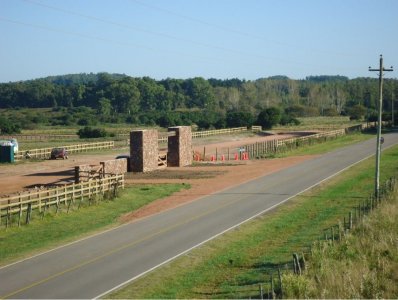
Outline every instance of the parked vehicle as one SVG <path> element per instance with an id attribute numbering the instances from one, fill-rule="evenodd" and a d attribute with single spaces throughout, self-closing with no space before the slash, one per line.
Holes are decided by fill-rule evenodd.
<path id="1" fill-rule="evenodd" d="M 51 159 L 58 159 L 56 158 L 68 159 L 68 151 L 64 148 L 53 148 L 51 152 L 50 160 Z"/>

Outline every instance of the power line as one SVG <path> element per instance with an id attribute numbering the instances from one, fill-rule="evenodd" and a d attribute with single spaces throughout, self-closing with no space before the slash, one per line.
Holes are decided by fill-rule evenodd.
<path id="1" fill-rule="evenodd" d="M 111 20 L 105 19 L 90 15 L 85 14 L 67 9 L 61 8 L 51 5 L 45 4 L 41 2 L 33 0 L 20 0 L 28 3 L 67 14 L 73 15 L 93 21 L 99 22 L 125 29 L 142 32 L 148 34 L 192 44 L 208 48 L 227 52 L 246 57 L 253 57 L 270 61 L 278 61 L 283 63 L 292 64 L 299 66 L 315 67 L 305 63 L 272 56 L 267 56 L 246 52 L 206 43 L 196 41 L 189 39 L 177 37 L 169 34 L 156 32 L 138 27 L 129 25 Z M 154 9 L 160 10 L 170 14 L 209 26 L 218 28 L 222 30 L 232 32 L 236 34 L 247 36 L 258 39 L 263 40 L 266 38 L 231 29 L 206 22 L 193 18 L 178 14 L 166 9 L 162 9 L 136 0 L 130 0 L 144 6 Z M 223 59 L 217 59 L 221 61 Z M 316 67 L 320 67 L 318 64 Z"/>
<path id="2" fill-rule="evenodd" d="M 95 36 L 82 33 L 45 26 L 11 19 L 0 16 L 0 21 L 6 22 L 10 23 L 38 29 L 56 33 L 58 33 L 75 36 L 86 39 L 95 40 L 101 42 L 115 44 L 122 46 L 126 46 L 130 47 L 139 48 L 145 50 L 149 50 L 153 52 L 159 52 L 163 53 L 167 52 L 181 56 L 189 57 L 195 59 L 203 60 L 208 61 L 215 61 L 220 62 L 218 61 L 231 62 L 224 59 L 193 55 L 178 51 L 171 51 L 165 50 L 159 51 L 159 49 L 146 46 L 134 43 L 124 41 L 120 41 L 99 36 Z"/>
<path id="3" fill-rule="evenodd" d="M 130 0 L 130 1 L 153 10 L 155 10 L 190 21 L 196 23 L 221 30 L 222 31 L 258 40 L 263 41 L 269 42 L 274 44 L 286 47 L 293 47 L 302 46 L 299 44 L 294 44 L 283 42 L 276 40 L 270 39 L 264 36 L 246 32 L 232 28 L 213 23 L 208 22 L 200 19 L 185 15 L 163 8 L 143 2 L 139 0 Z M 355 56 L 355 54 L 351 54 L 333 51 L 312 49 L 311 52 L 315 52 L 327 54 L 332 54 L 342 56 Z"/>

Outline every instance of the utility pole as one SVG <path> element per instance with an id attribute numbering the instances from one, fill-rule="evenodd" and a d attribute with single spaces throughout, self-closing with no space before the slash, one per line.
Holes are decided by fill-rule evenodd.
<path id="1" fill-rule="evenodd" d="M 380 168 L 381 146 L 381 133 L 382 115 L 383 93 L 383 72 L 389 71 L 393 71 L 393 68 L 387 69 L 383 67 L 383 58 L 381 54 L 380 56 L 380 61 L 379 68 L 377 69 L 373 69 L 369 66 L 369 71 L 378 71 L 379 73 L 379 96 L 378 119 L 377 137 L 376 158 L 376 163 L 375 186 L 375 193 L 376 199 L 379 199 L 380 193 L 379 194 L 380 182 Z"/>
<path id="2" fill-rule="evenodd" d="M 394 112 L 394 91 L 393 87 L 395 86 L 392 85 L 391 99 L 392 113 L 392 127 L 395 127 Z"/>

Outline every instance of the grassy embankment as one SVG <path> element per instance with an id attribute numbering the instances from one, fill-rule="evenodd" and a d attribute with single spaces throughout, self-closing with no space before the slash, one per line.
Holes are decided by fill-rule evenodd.
<path id="1" fill-rule="evenodd" d="M 107 228 L 113 227 L 119 224 L 118 220 L 121 215 L 135 210 L 157 199 L 163 198 L 179 190 L 190 187 L 188 185 L 176 184 L 170 185 L 164 184 L 162 185 L 145 185 L 128 187 L 124 190 L 119 192 L 117 199 L 111 200 L 100 201 L 90 205 L 86 204 L 78 209 L 76 203 L 70 213 L 62 212 L 57 214 L 47 211 L 43 219 L 38 216 L 32 220 L 30 224 L 26 226 L 9 228 L 0 230 L 0 266 L 27 255 L 30 255 L 35 252 L 40 251 L 60 245 Z"/>
<path id="2" fill-rule="evenodd" d="M 271 213 L 258 218 L 243 225 L 239 228 L 220 237 L 198 248 L 183 256 L 135 281 L 130 285 L 108 296 L 112 298 L 241 298 L 258 297 L 259 293 L 258 289 L 259 283 L 269 282 L 269 274 L 279 266 L 283 267 L 291 262 L 292 253 L 299 252 L 308 247 L 321 236 L 323 230 L 337 223 L 368 196 L 373 191 L 374 177 L 374 158 L 365 161 L 349 169 L 320 186 L 294 198 L 285 205 L 279 207 Z M 382 168 L 382 182 L 391 176 L 398 174 L 397 162 L 398 158 L 398 146 L 383 152 L 381 164 Z"/>
<path id="3" fill-rule="evenodd" d="M 398 299 L 398 188 L 388 198 L 377 210 L 364 218 L 362 222 L 339 242 L 334 243 L 326 242 L 316 243 L 311 251 L 312 255 L 307 260 L 307 269 L 303 276 L 296 276 L 290 273 L 283 276 L 284 294 L 285 298 L 300 298 L 371 299 Z"/>

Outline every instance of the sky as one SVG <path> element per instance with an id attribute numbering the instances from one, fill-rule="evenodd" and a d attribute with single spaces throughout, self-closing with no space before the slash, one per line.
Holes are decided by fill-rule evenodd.
<path id="1" fill-rule="evenodd" d="M 325 75 L 339 75 L 351 78 L 362 77 L 378 77 L 377 72 L 369 72 L 368 67 L 379 68 L 379 56 L 383 54 L 385 69 L 393 65 L 395 71 L 386 73 L 386 78 L 397 78 L 398 66 L 398 0 L 392 0 L 77 0 L 0 0 L 0 82 L 11 82 L 57 75 L 106 72 L 124 74 L 134 77 L 148 76 L 155 79 L 176 78 L 184 79 L 196 77 L 224 79 L 236 78 L 250 80 L 279 75 L 284 75 L 294 79 L 303 79 L 308 76 Z"/>

